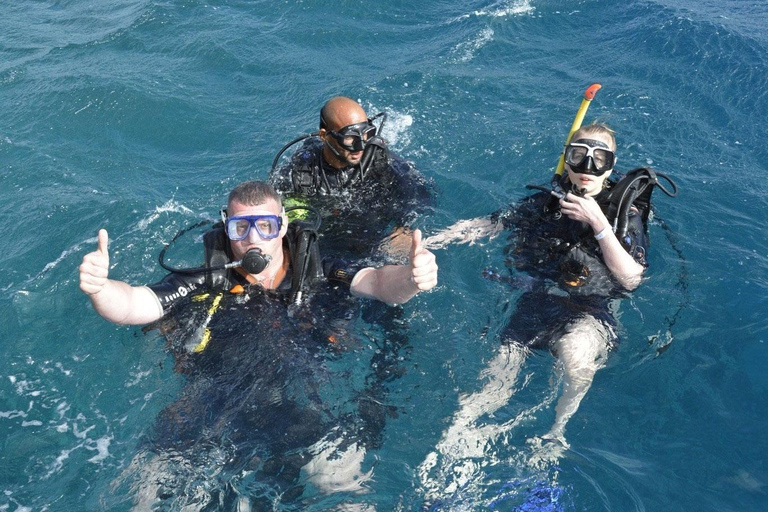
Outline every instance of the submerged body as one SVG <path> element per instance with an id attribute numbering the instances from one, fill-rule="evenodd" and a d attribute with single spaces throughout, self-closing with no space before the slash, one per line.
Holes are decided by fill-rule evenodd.
<path id="1" fill-rule="evenodd" d="M 611 311 L 611 302 L 624 296 L 627 290 L 605 265 L 601 250 L 592 228 L 563 214 L 558 199 L 543 191 L 525 199 L 517 207 L 494 214 L 492 221 L 501 223 L 504 229 L 510 231 L 509 243 L 506 249 L 507 265 L 514 274 L 524 273 L 528 277 L 526 290 L 518 300 L 516 309 L 503 334 L 503 339 L 533 349 L 553 349 L 553 344 L 568 324 L 577 318 L 588 315 L 609 327 L 614 323 Z M 639 212 L 630 212 L 629 228 L 622 244 L 637 263 L 643 267 L 647 266 L 646 257 L 648 239 Z M 601 210 L 608 210 L 612 183 L 608 182 L 607 187 L 594 197 Z"/>
<path id="2" fill-rule="evenodd" d="M 316 286 L 301 309 L 292 308 L 286 293 L 246 287 L 243 294 L 226 294 L 207 324 L 211 338 L 204 350 L 196 350 L 200 324 L 207 318 L 213 295 L 180 304 L 161 326 L 176 361 L 176 370 L 184 374 L 187 381 L 180 396 L 162 410 L 142 450 L 142 458 L 153 461 L 151 475 L 139 469 L 140 482 L 158 482 L 157 488 L 145 498 L 149 504 L 159 501 L 173 508 L 191 505 L 205 493 L 207 503 L 246 496 L 254 510 L 271 510 L 276 503 L 298 503 L 303 498 L 334 492 L 364 493 L 370 468 L 363 468 L 366 451 L 378 447 L 385 411 L 375 407 L 380 398 L 366 386 L 365 369 L 354 370 L 354 362 L 367 350 L 352 333 L 359 314 L 359 305 L 344 289 L 329 282 Z M 216 474 L 186 479 L 191 467 L 198 467 L 193 473 L 216 468 Z"/>
<path id="3" fill-rule="evenodd" d="M 560 198 L 548 192 L 534 194 L 513 207 L 496 213 L 489 218 L 461 222 L 426 241 L 432 248 L 452 242 L 471 242 L 484 235 L 494 235 L 505 230 L 509 232 L 509 243 L 505 250 L 510 277 L 487 271 L 486 276 L 524 286 L 515 310 L 501 334 L 502 346 L 483 373 L 485 381 L 481 391 L 460 396 L 458 409 L 436 448 L 419 467 L 421 483 L 427 495 L 434 498 L 445 492 L 451 492 L 476 479 L 480 467 L 472 459 L 484 459 L 495 440 L 512 426 L 494 424 L 493 413 L 508 403 L 515 391 L 518 375 L 531 351 L 538 349 L 548 350 L 557 358 L 562 374 L 563 389 L 555 408 L 555 420 L 549 432 L 531 441 L 536 451 L 530 462 L 556 460 L 568 445 L 564 437 L 566 425 L 590 387 L 596 372 L 604 365 L 609 352 L 617 343 L 614 314 L 619 299 L 638 286 L 645 267 L 648 243 L 644 212 L 625 208 L 626 229 L 616 234 L 611 226 L 617 215 L 616 201 L 627 182 L 614 183 L 608 180 L 615 157 L 615 141 L 611 131 L 602 125 L 590 125 L 579 130 L 566 150 L 565 167 L 567 173 L 558 184 L 564 192 Z"/>
<path id="4" fill-rule="evenodd" d="M 222 469 L 233 469 L 229 476 L 264 475 L 265 479 L 295 484 L 300 471 L 319 493 L 360 490 L 366 478 L 359 472 L 365 450 L 356 428 L 348 428 L 344 405 L 355 400 L 323 400 L 322 390 L 342 379 L 327 370 L 327 344 L 337 344 L 354 315 L 347 308 L 355 295 L 397 305 L 436 285 L 437 269 L 433 255 L 422 247 L 420 230 L 413 231 L 409 263 L 357 270 L 333 260 L 321 260 L 311 231 L 287 222 L 279 194 L 265 182 L 243 182 L 231 191 L 222 226 L 205 235 L 206 267 L 176 271 L 154 286 L 135 286 L 109 278 L 108 234 L 101 229 L 97 250 L 86 255 L 80 267 L 80 288 L 88 295 L 96 312 L 114 323 L 143 324 L 162 319 L 175 322 L 183 304 L 190 306 L 191 317 L 169 341 L 177 357 L 177 369 L 190 377 L 181 398 L 161 412 L 150 443 L 134 460 L 126 476 L 136 481 L 135 504 L 138 510 L 153 509 L 165 502 L 175 509 L 202 510 L 229 496 L 230 478 L 224 487 L 215 484 Z M 239 510 L 267 494 L 265 506 L 269 509 L 288 490 L 282 485 L 235 494 Z M 188 302 L 205 291 L 198 304 Z M 362 429 L 377 435 L 374 428 Z"/>

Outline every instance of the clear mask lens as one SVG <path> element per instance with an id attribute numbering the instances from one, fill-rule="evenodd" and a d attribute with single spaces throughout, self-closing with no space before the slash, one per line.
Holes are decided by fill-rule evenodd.
<path id="1" fill-rule="evenodd" d="M 260 237 L 265 240 L 275 239 L 278 235 L 281 227 L 281 219 L 275 215 L 255 215 L 251 216 L 237 216 L 231 217 L 226 220 L 226 230 L 229 240 L 238 241 L 246 239 L 249 235 L 251 229 L 255 228 Z"/>
<path id="2" fill-rule="evenodd" d="M 601 175 L 612 169 L 615 161 L 615 153 L 608 149 L 591 146 L 587 144 L 577 143 L 572 143 L 567 146 L 565 152 L 564 159 L 574 172 Z"/>
<path id="3" fill-rule="evenodd" d="M 354 152 L 359 151 L 363 151 L 367 141 L 376 134 L 376 127 L 368 121 L 344 127 L 337 132 L 333 131 L 328 131 L 340 146 L 346 150 Z"/>

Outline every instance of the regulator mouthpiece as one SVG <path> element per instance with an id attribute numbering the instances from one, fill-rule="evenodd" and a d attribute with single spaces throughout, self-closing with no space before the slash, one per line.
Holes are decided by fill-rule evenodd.
<path id="1" fill-rule="evenodd" d="M 259 249 L 250 249 L 239 263 L 239 264 L 244 270 L 250 274 L 258 274 L 265 270 L 271 260 L 271 257 L 262 253 Z"/>

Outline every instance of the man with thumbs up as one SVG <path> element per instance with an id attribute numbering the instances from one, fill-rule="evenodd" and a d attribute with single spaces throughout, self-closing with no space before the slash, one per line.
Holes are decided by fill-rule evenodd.
<path id="1" fill-rule="evenodd" d="M 357 307 L 345 292 L 393 304 L 403 303 L 438 283 L 435 256 L 423 247 L 421 231 L 412 231 L 409 263 L 356 270 L 340 260 L 320 259 L 316 246 L 307 246 L 301 222 L 288 223 L 279 194 L 265 182 L 249 181 L 240 184 L 230 192 L 224 223 L 203 236 L 207 267 L 190 272 L 172 272 L 160 282 L 149 286 L 133 286 L 109 277 L 108 232 L 100 229 L 97 250 L 85 255 L 80 266 L 80 288 L 88 295 L 95 310 L 105 319 L 118 324 L 147 324 L 162 317 L 183 298 L 208 292 L 205 321 L 191 332 L 209 331 L 201 342 L 183 327 L 166 334 L 169 346 L 177 356 L 177 367 L 191 379 L 179 398 L 159 414 L 148 455 L 136 454 L 140 493 L 133 497 L 138 510 L 154 508 L 158 499 L 181 506 L 187 496 L 184 486 L 194 483 L 196 464 L 178 460 L 205 460 L 204 453 L 237 443 L 227 463 L 229 474 L 244 474 L 255 471 L 267 481 L 276 481 L 284 500 L 297 486 L 311 484 L 321 493 L 362 492 L 371 473 L 363 471 L 364 454 L 377 443 L 368 440 L 378 434 L 360 425 L 377 424 L 378 417 L 371 413 L 371 393 L 353 394 L 343 408 L 337 403 L 324 403 L 317 388 L 330 381 L 341 384 L 333 365 L 325 365 L 323 353 L 333 357 L 345 349 L 343 338 L 350 305 Z M 305 282 L 308 296 L 300 309 L 290 309 L 298 282 Z M 265 446 L 268 463 L 254 463 L 252 442 Z M 287 394 L 291 383 L 313 392 L 296 396 Z M 211 482 L 190 494 L 197 498 L 220 484 Z M 174 311 L 174 320 L 181 320 L 195 305 Z M 220 301 L 227 304 L 214 316 Z M 179 476 L 166 482 L 163 474 Z M 309 254 L 303 261 L 296 257 L 301 253 Z M 303 271 L 307 280 L 294 278 Z M 350 405 L 360 398 L 357 411 Z"/>
<path id="2" fill-rule="evenodd" d="M 291 290 L 291 275 L 301 270 L 293 268 L 293 256 L 290 252 L 289 225 L 283 209 L 280 195 L 268 184 L 258 181 L 249 181 L 239 184 L 229 195 L 226 224 L 218 231 L 219 238 L 227 237 L 225 242 L 218 240 L 218 247 L 222 248 L 231 262 L 243 260 L 250 251 L 257 251 L 266 262 L 265 268 L 247 271 L 241 265 L 227 269 L 226 276 L 220 279 L 210 279 L 211 272 L 202 269 L 196 274 L 171 274 L 158 284 L 147 286 L 132 286 L 122 281 L 109 278 L 108 232 L 103 229 L 99 231 L 97 250 L 84 256 L 80 269 L 80 289 L 88 295 L 95 310 L 103 317 L 112 323 L 133 325 L 150 323 L 162 317 L 176 300 L 194 290 L 207 288 L 211 291 L 231 291 L 237 287 L 257 285 L 265 289 L 287 292 Z M 358 271 L 341 268 L 339 262 L 325 259 L 318 262 L 317 274 L 322 274 L 327 279 L 346 282 L 352 295 L 378 300 L 391 304 L 405 303 L 418 293 L 433 288 L 437 282 L 437 267 L 434 254 L 423 247 L 421 232 L 415 229 L 412 234 L 410 261 L 405 265 L 389 265 L 377 268 L 368 267 Z M 206 247 L 206 254 L 216 252 L 212 247 Z"/>

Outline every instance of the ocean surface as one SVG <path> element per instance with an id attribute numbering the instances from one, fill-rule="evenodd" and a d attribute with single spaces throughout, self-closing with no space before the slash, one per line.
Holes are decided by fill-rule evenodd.
<path id="1" fill-rule="evenodd" d="M 242 180 L 267 177 L 274 155 L 290 139 L 316 129 L 319 107 L 333 95 L 357 98 L 370 114 L 389 112 L 384 134 L 391 147 L 436 183 L 436 210 L 417 221 L 427 236 L 461 219 L 483 216 L 525 196 L 527 183 L 547 183 L 584 91 L 592 83 L 603 84 L 585 119 L 605 121 L 617 131 L 619 170 L 648 165 L 673 177 L 681 191 L 676 199 L 656 192 L 647 280 L 618 310 L 620 341 L 565 431 L 570 448 L 552 464 L 531 464 L 533 439 L 551 426 L 560 379 L 555 359 L 543 351 L 527 358 L 513 398 L 488 421 L 504 427 L 465 487 L 445 486 L 437 501 L 426 499 L 417 470 L 457 411 L 460 395 L 478 390 L 518 293 L 507 285 L 482 278 L 483 269 L 503 270 L 505 238 L 435 251 L 441 271 L 439 286 L 402 307 L 411 346 L 401 354 L 404 374 L 391 383 L 386 404 L 398 412 L 387 419 L 381 446 L 365 455 L 364 467 L 375 469 L 366 494 L 317 495 L 300 506 L 275 501 L 275 510 L 327 510 L 344 501 L 383 510 L 747 511 L 768 509 L 768 318 L 768 129 L 768 4 L 760 0 L 551 0 L 379 1 L 18 0 L 0 6 L 0 346 L 0 511 L 130 510 L 128 487 L 117 485 L 160 412 L 184 388 L 159 333 L 111 325 L 97 316 L 77 284 L 81 257 L 95 248 L 98 228 L 110 230 L 111 276 L 136 284 L 156 282 L 165 274 L 156 262 L 159 251 L 182 227 L 216 216 L 231 188 Z M 348 372 L 364 376 L 369 358 L 364 343 Z M 371 327 L 359 319 L 355 325 L 362 333 Z"/>

